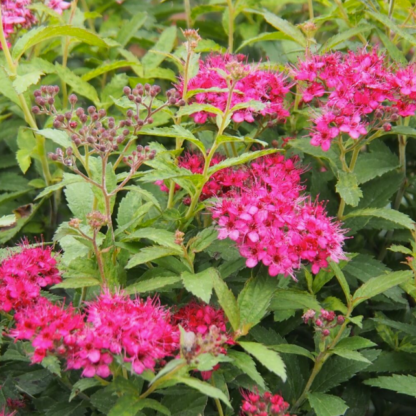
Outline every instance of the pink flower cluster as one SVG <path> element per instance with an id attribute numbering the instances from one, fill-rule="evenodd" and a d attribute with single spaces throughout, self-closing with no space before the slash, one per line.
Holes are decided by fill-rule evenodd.
<path id="1" fill-rule="evenodd" d="M 344 54 L 338 52 L 324 55 L 312 55 L 292 70 L 294 77 L 304 87 L 301 91 L 303 102 L 309 105 L 314 103 L 321 113 L 313 118 L 314 125 L 311 135 L 311 145 L 320 146 L 325 152 L 329 149 L 332 141 L 343 133 L 355 140 L 375 129 L 383 128 L 388 132 L 391 128 L 390 121 L 396 121 L 400 116 L 405 117 L 415 114 L 416 108 L 416 66 L 412 64 L 405 68 L 394 71 L 387 61 L 385 55 L 380 55 L 375 51 L 369 52 L 363 50 Z"/>
<path id="2" fill-rule="evenodd" d="M 267 391 L 262 395 L 257 393 L 243 391 L 242 394 L 244 400 L 243 401 L 241 407 L 242 416 L 291 416 L 286 412 L 289 408 L 289 403 L 285 402 L 282 396 L 278 395 L 279 394 L 273 395 Z"/>
<path id="3" fill-rule="evenodd" d="M 322 203 L 313 202 L 301 194 L 300 171 L 296 166 L 294 159 L 286 159 L 280 155 L 272 155 L 256 160 L 249 168 L 251 178 L 232 199 L 221 199 L 213 209 L 213 218 L 217 219 L 220 240 L 228 237 L 236 243 L 241 255 L 247 259 L 246 266 L 252 268 L 260 262 L 267 266 L 270 276 L 281 274 L 295 278 L 294 271 L 300 268 L 302 260 L 312 263 L 312 273 L 318 273 L 320 269 L 328 266 L 327 258 L 336 262 L 345 258 L 342 247 L 345 236 L 338 223 L 329 218 Z"/>
<path id="4" fill-rule="evenodd" d="M 246 170 L 242 169 L 225 168 L 213 174 L 208 182 L 204 186 L 199 200 L 205 200 L 214 197 L 226 197 L 232 195 L 233 189 L 241 187 L 249 176 Z M 179 167 L 187 169 L 196 174 L 202 174 L 203 172 L 205 160 L 201 154 L 188 153 L 178 159 L 178 163 Z M 211 161 L 210 166 L 216 165 L 225 159 L 222 155 L 214 155 Z M 164 192 L 168 192 L 169 190 L 163 181 L 156 181 L 156 183 Z M 185 197 L 183 202 L 188 205 L 190 201 L 189 197 Z M 177 184 L 175 190 L 181 189 Z"/>
<path id="5" fill-rule="evenodd" d="M 324 338 L 330 334 L 330 330 L 338 325 L 342 325 L 345 321 L 345 317 L 341 315 L 337 316 L 335 312 L 321 309 L 319 316 L 317 316 L 314 310 L 310 309 L 301 317 L 306 325 L 310 322 L 314 324 L 316 332 L 321 332 Z"/>
<path id="6" fill-rule="evenodd" d="M 7 312 L 13 309 L 16 310 L 36 302 L 40 295 L 41 289 L 54 284 L 61 282 L 61 276 L 59 271 L 56 266 L 57 262 L 53 256 L 51 247 L 42 247 L 30 248 L 25 242 L 20 252 L 10 256 L 3 261 L 0 267 L 0 310 Z"/>
<path id="7" fill-rule="evenodd" d="M 37 21 L 32 11 L 27 6 L 31 5 L 32 0 L 0 0 L 1 7 L 3 28 L 6 38 L 13 34 L 17 29 L 21 28 L 28 29 Z M 61 15 L 64 9 L 70 8 L 70 3 L 60 0 L 50 0 L 47 6 Z"/>
<path id="8" fill-rule="evenodd" d="M 230 76 L 230 64 L 239 66 L 242 77 L 236 83 L 231 102 L 231 108 L 238 104 L 245 103 L 254 100 L 265 104 L 265 108 L 258 112 L 251 107 L 235 111 L 232 116 L 233 121 L 239 123 L 245 121 L 250 123 L 254 122 L 257 116 L 267 116 L 274 120 L 283 120 L 290 115 L 283 105 L 284 99 L 289 89 L 282 74 L 248 65 L 244 63 L 247 59 L 245 55 L 219 54 L 214 54 L 200 61 L 199 73 L 188 82 L 188 91 L 203 89 L 217 89 L 210 91 L 197 93 L 190 99 L 189 103 L 209 104 L 223 111 L 226 107 L 228 95 L 227 88 L 227 82 L 223 74 Z M 205 123 L 208 118 L 216 115 L 203 111 L 192 114 L 196 123 Z M 183 89 L 183 82 L 176 87 L 182 95 Z M 218 93 L 218 89 L 225 90 Z"/>
<path id="9" fill-rule="evenodd" d="M 45 299 L 41 299 L 36 303 L 15 313 L 16 327 L 10 335 L 16 339 L 31 340 L 35 351 L 31 362 L 40 362 L 50 353 L 66 359 L 68 369 L 83 369 L 83 376 L 90 377 L 96 375 L 107 377 L 111 374 L 110 365 L 113 361 L 115 355 L 121 355 L 124 361 L 131 363 L 133 371 L 140 375 L 145 369 L 154 370 L 158 361 L 172 355 L 178 348 L 179 335 L 177 330 L 170 322 L 171 317 L 169 311 L 160 306 L 158 302 L 149 298 L 145 301 L 140 299 L 131 299 L 125 294 L 112 294 L 106 290 L 96 301 L 90 303 L 86 310 L 86 316 L 77 313 L 71 306 L 65 309 L 61 306 L 54 305 Z"/>

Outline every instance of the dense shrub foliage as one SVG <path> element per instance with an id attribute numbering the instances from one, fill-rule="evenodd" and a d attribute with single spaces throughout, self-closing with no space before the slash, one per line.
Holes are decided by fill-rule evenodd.
<path id="1" fill-rule="evenodd" d="M 415 153 L 416 121 L 415 8 L 409 1 L 301 0 L 232 0 L 114 1 L 0 0 L 0 244 L 0 415 L 219 416 L 307 416 L 413 416 L 416 411 L 416 308 Z"/>

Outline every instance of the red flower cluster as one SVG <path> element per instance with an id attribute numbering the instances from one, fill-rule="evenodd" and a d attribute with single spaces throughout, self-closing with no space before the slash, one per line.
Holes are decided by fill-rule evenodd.
<path id="1" fill-rule="evenodd" d="M 317 332 L 321 332 L 324 337 L 328 336 L 330 334 L 330 330 L 338 325 L 342 325 L 345 321 L 345 317 L 341 315 L 337 316 L 335 312 L 326 310 L 322 308 L 319 316 L 316 316 L 316 312 L 314 310 L 310 309 L 302 316 L 304 323 L 307 324 L 311 321 L 314 325 Z"/>
<path id="2" fill-rule="evenodd" d="M 242 169 L 225 168 L 213 174 L 208 182 L 204 186 L 200 198 L 201 201 L 214 197 L 228 197 L 232 195 L 233 189 L 242 187 L 249 175 L 246 170 Z M 188 153 L 178 159 L 178 163 L 179 167 L 187 169 L 196 174 L 202 174 L 203 172 L 205 160 L 201 154 L 196 154 Z M 218 164 L 225 159 L 222 155 L 214 155 L 209 166 L 213 166 Z M 162 191 L 168 192 L 169 190 L 163 181 L 155 181 Z M 182 201 L 186 204 L 190 203 L 189 196 Z M 175 190 L 181 189 L 177 184 Z"/>
<path id="3" fill-rule="evenodd" d="M 242 392 L 243 398 L 243 402 L 241 406 L 241 412 L 242 416 L 291 416 L 286 412 L 289 407 L 289 403 L 285 402 L 282 396 L 278 395 L 279 394 L 273 395 L 268 392 L 264 393 L 262 396 L 257 393 L 249 392 Z"/>
<path id="4" fill-rule="evenodd" d="M 314 127 L 311 134 L 311 145 L 320 146 L 325 152 L 329 149 L 332 141 L 342 133 L 346 133 L 353 139 L 357 139 L 366 134 L 372 129 L 384 128 L 387 132 L 391 128 L 390 121 L 395 121 L 401 116 L 406 117 L 414 114 L 416 110 L 416 66 L 412 64 L 395 72 L 390 67 L 384 55 L 379 55 L 377 51 L 369 52 L 364 50 L 357 52 L 351 52 L 347 54 L 335 53 L 327 54 L 322 56 L 314 55 L 303 61 L 292 71 L 296 80 L 306 84 L 302 91 L 302 100 L 306 103 L 315 102 L 321 113 L 313 119 Z"/>
<path id="5" fill-rule="evenodd" d="M 122 355 L 125 362 L 131 362 L 133 371 L 140 375 L 145 369 L 154 370 L 157 361 L 172 355 L 178 348 L 179 333 L 170 323 L 170 313 L 156 301 L 149 298 L 145 301 L 138 299 L 133 300 L 123 294 L 112 294 L 107 291 L 96 300 L 88 305 L 86 312 L 86 322 L 83 315 L 79 314 L 71 307 L 65 309 L 61 306 L 54 305 L 45 299 L 41 299 L 36 303 L 17 312 L 15 316 L 16 328 L 11 331 L 11 336 L 17 339 L 31 340 L 35 349 L 32 362 L 40 362 L 49 354 L 54 354 L 67 359 L 67 369 L 82 369 L 84 377 L 92 377 L 97 374 L 102 377 L 108 377 L 111 373 L 109 366 L 113 361 L 115 355 Z"/>
<path id="6" fill-rule="evenodd" d="M 247 267 L 254 267 L 260 262 L 267 266 L 272 277 L 281 274 L 294 277 L 294 271 L 300 268 L 302 259 L 311 263 L 313 273 L 318 273 L 320 269 L 328 266 L 327 257 L 337 262 L 344 257 L 342 246 L 345 238 L 337 223 L 327 216 L 323 204 L 312 202 L 300 193 L 303 189 L 300 183 L 300 170 L 296 167 L 294 159 L 286 159 L 280 155 L 263 157 L 250 165 L 251 179 L 233 199 L 221 199 L 213 209 L 213 218 L 217 219 L 219 230 L 219 239 L 224 239 L 228 237 L 236 242 L 241 255 L 247 259 L 246 263 Z"/>
<path id="7" fill-rule="evenodd" d="M 266 105 L 260 112 L 250 107 L 233 112 L 232 120 L 238 123 L 245 121 L 250 123 L 254 122 L 257 116 L 266 116 L 276 120 L 282 120 L 290 115 L 283 105 L 284 98 L 289 91 L 282 74 L 257 67 L 252 67 L 244 63 L 247 59 L 245 55 L 214 54 L 200 61 L 199 73 L 188 82 L 188 91 L 203 89 L 214 89 L 211 91 L 196 93 L 189 101 L 189 103 L 209 104 L 223 111 L 226 107 L 228 95 L 227 88 L 227 82 L 224 75 L 231 76 L 231 67 L 236 66 L 240 68 L 241 77 L 236 83 L 232 96 L 231 107 L 254 100 Z M 209 117 L 216 116 L 203 110 L 192 115 L 196 123 L 205 123 Z M 183 82 L 176 87 L 182 95 L 183 87 Z M 223 90 L 219 93 L 218 89 Z"/>
<path id="8" fill-rule="evenodd" d="M 205 353 L 209 353 L 217 356 L 220 354 L 228 354 L 224 344 L 233 344 L 234 342 L 227 332 L 226 325 L 227 320 L 222 309 L 216 309 L 208 305 L 195 302 L 191 302 L 179 310 L 173 317 L 176 324 L 182 326 L 185 331 L 187 331 L 190 336 L 191 345 L 188 345 L 189 351 L 182 351 L 190 361 L 199 355 Z M 204 380 L 210 379 L 213 371 L 219 369 L 218 363 L 211 371 L 204 371 L 200 373 Z"/>
<path id="9" fill-rule="evenodd" d="M 26 242 L 19 253 L 12 255 L 3 261 L 0 267 L 0 310 L 8 312 L 13 309 L 17 310 L 22 307 L 27 306 L 38 299 L 42 288 L 61 282 L 60 272 L 56 267 L 57 263 L 56 259 L 52 256 L 52 249 L 48 247 L 29 248 Z"/>

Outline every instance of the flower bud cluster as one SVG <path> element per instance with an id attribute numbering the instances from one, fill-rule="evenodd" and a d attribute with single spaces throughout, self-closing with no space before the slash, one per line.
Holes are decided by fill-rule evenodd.
<path id="1" fill-rule="evenodd" d="M 242 391 L 243 401 L 241 407 L 242 416 L 290 416 L 286 412 L 289 408 L 289 403 L 285 402 L 282 396 L 278 395 L 279 394 L 273 395 L 271 393 L 267 392 L 261 395 L 257 392 L 249 392 Z"/>
<path id="2" fill-rule="evenodd" d="M 309 309 L 302 317 L 305 324 L 312 322 L 315 327 L 315 330 L 322 333 L 323 337 L 327 337 L 330 333 L 330 329 L 334 328 L 339 325 L 343 324 L 345 320 L 345 317 L 341 315 L 337 315 L 332 311 L 328 311 L 322 308 L 318 317 L 315 310 Z"/>
<path id="3" fill-rule="evenodd" d="M 156 150 L 150 150 L 150 146 L 144 146 L 138 145 L 134 151 L 130 155 L 123 158 L 123 162 L 134 170 L 137 170 L 142 163 L 147 160 L 153 160 L 156 155 Z"/>
<path id="4" fill-rule="evenodd" d="M 87 214 L 86 218 L 88 223 L 91 228 L 98 230 L 100 229 L 107 224 L 108 220 L 106 216 L 98 211 L 94 211 L 92 212 Z M 76 228 L 78 227 L 73 227 Z"/>

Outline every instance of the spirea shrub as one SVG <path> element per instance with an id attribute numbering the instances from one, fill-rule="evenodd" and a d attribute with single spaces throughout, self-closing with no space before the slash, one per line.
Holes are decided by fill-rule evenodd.
<path id="1" fill-rule="evenodd" d="M 281 416 L 414 416 L 416 407 L 416 340 L 415 335 L 416 259 L 414 147 L 416 102 L 414 11 L 409 2 L 217 1 L 72 1 L 0 0 L 0 244 L 0 415 Z"/>

